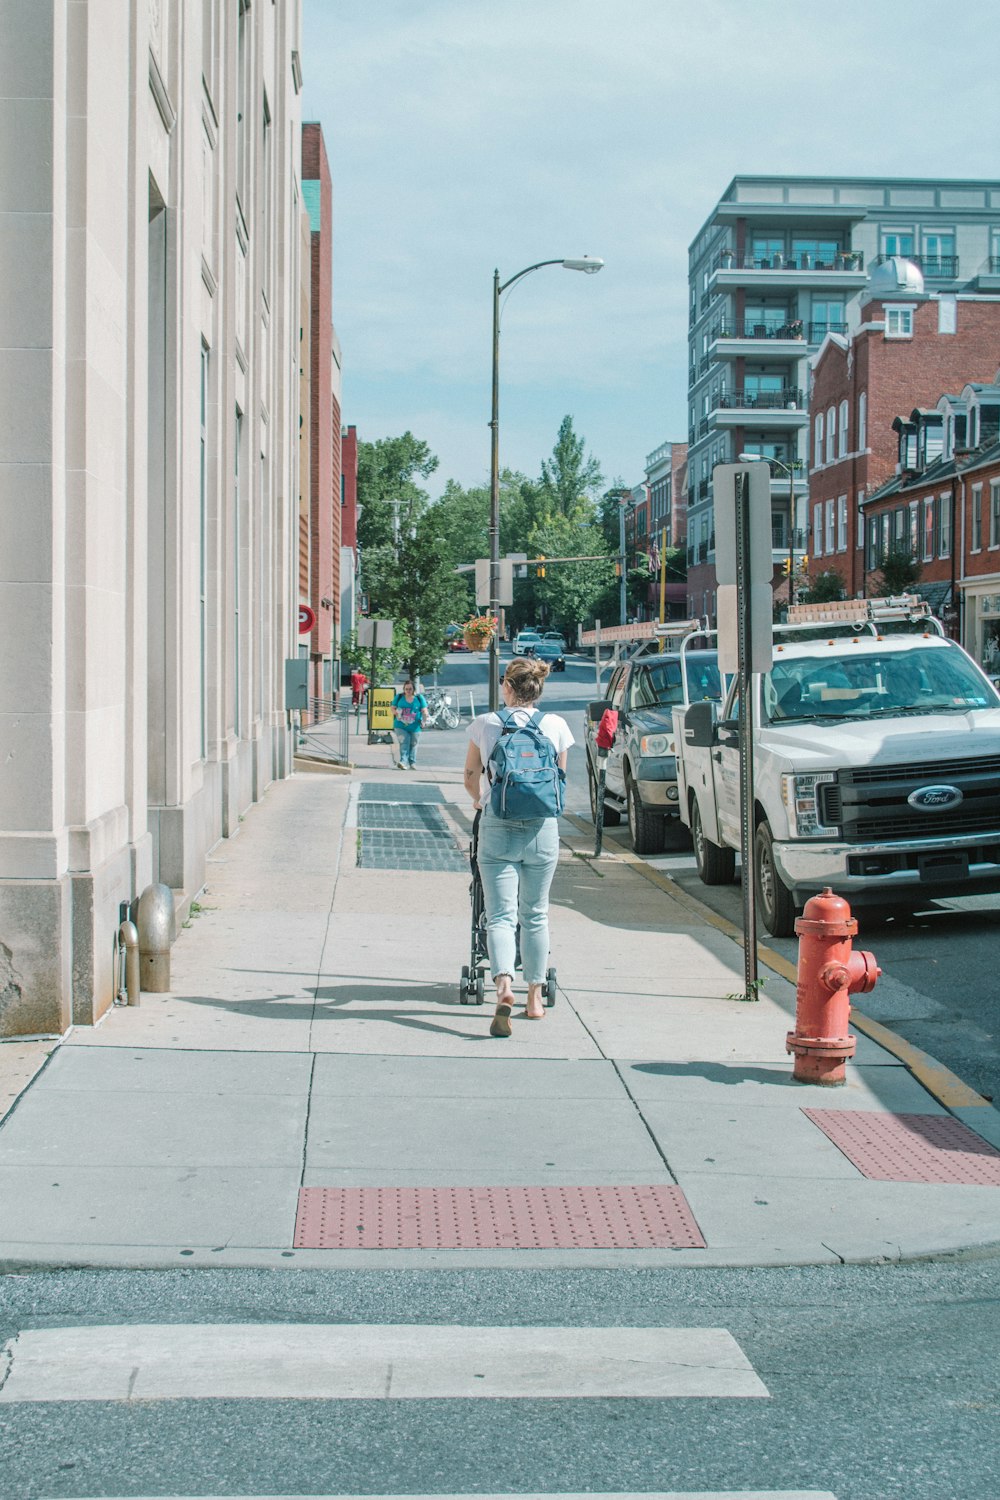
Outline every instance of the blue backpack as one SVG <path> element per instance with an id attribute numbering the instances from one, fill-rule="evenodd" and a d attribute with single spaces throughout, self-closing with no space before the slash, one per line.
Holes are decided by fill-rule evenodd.
<path id="1" fill-rule="evenodd" d="M 489 759 L 488 774 L 491 787 L 490 806 L 494 815 L 502 819 L 518 820 L 559 816 L 563 809 L 565 794 L 565 772 L 558 766 L 555 745 L 539 728 L 540 716 L 535 710 L 523 725 L 514 720 L 512 711 L 504 709 L 497 712 L 503 729 Z"/>

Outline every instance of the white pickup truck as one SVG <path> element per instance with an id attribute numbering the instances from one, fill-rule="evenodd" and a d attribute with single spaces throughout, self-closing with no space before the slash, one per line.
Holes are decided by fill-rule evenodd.
<path id="1" fill-rule="evenodd" d="M 772 671 L 754 678 L 754 862 L 758 909 L 764 926 L 774 936 L 791 936 L 796 913 L 808 897 L 829 884 L 853 906 L 914 907 L 935 897 L 1000 890 L 1000 696 L 984 674 L 959 645 L 942 637 L 932 621 L 915 633 L 878 635 L 876 625 L 818 640 L 776 636 Z M 680 816 L 691 830 L 699 876 L 709 886 L 733 881 L 740 838 L 737 682 L 722 705 L 695 703 L 675 715 Z"/>

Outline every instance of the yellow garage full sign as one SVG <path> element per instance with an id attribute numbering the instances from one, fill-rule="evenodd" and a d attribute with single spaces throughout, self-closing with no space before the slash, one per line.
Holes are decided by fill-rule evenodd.
<path id="1" fill-rule="evenodd" d="M 371 731 L 379 731 L 392 730 L 394 726 L 394 714 L 392 704 L 394 693 L 392 688 L 374 688 L 369 691 L 368 698 L 368 726 Z"/>

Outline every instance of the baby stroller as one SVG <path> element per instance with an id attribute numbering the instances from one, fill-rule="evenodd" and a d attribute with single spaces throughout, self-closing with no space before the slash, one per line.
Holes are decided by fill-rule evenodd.
<path id="1" fill-rule="evenodd" d="M 473 823 L 470 847 L 470 863 L 472 878 L 470 885 L 471 911 L 470 962 L 462 967 L 459 989 L 460 1004 L 466 1005 L 473 1002 L 478 1005 L 484 1004 L 486 976 L 489 966 L 487 942 L 487 922 L 483 889 L 478 866 L 478 836 L 481 812 L 477 811 Z M 557 984 L 557 971 L 553 966 L 547 970 L 544 992 L 546 1006 L 551 1007 L 555 1004 Z M 519 926 L 516 935 L 515 969 L 521 969 Z"/>

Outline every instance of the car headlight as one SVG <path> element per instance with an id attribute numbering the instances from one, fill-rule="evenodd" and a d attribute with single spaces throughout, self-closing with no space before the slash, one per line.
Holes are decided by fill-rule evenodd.
<path id="1" fill-rule="evenodd" d="M 799 838 L 822 837 L 831 835 L 835 830 L 821 823 L 819 813 L 819 786 L 835 782 L 837 775 L 833 772 L 808 774 L 784 774 L 781 779 L 783 800 L 787 811 L 792 836 Z"/>
<path id="2" fill-rule="evenodd" d="M 661 733 L 656 733 L 642 736 L 639 741 L 639 751 L 641 756 L 660 757 L 675 754 L 675 741 L 672 735 Z"/>

